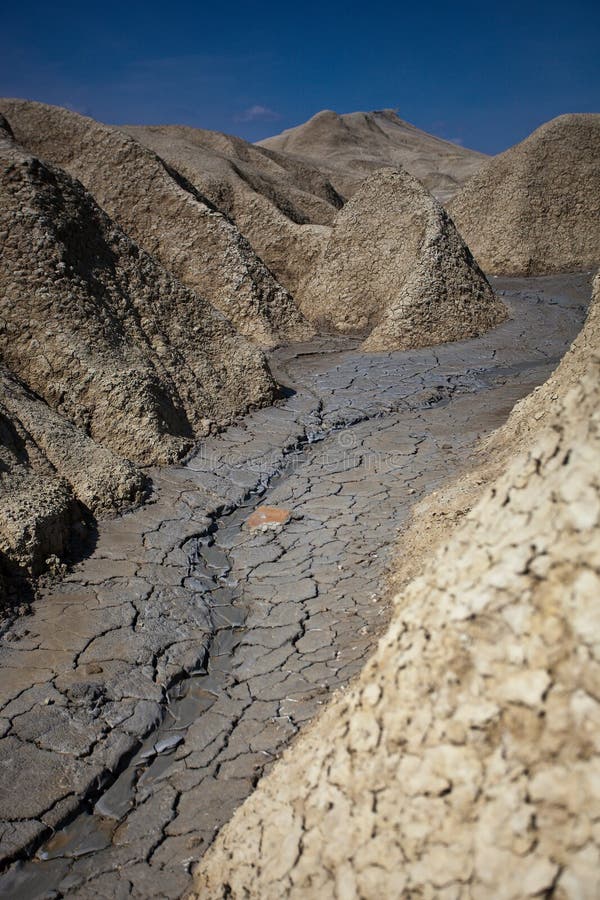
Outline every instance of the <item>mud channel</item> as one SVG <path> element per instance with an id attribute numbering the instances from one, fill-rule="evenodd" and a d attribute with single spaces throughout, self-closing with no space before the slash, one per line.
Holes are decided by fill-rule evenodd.
<path id="1" fill-rule="evenodd" d="M 478 440 L 503 422 L 516 401 L 546 379 L 582 325 L 591 281 L 586 275 L 521 280 L 493 279 L 511 311 L 511 320 L 479 339 L 406 353 L 361 355 L 350 342 L 325 338 L 274 352 L 271 366 L 287 397 L 206 441 L 184 465 L 153 471 L 153 500 L 138 512 L 102 525 L 94 552 L 35 602 L 31 613 L 7 628 L 0 641 L 0 788 L 1 896 L 13 898 L 176 898 L 189 887 L 191 866 L 291 740 L 334 691 L 344 687 L 361 668 L 388 619 L 390 601 L 384 589 L 397 535 L 417 500 L 469 467 Z M 250 530 L 245 523 L 255 507 L 266 504 L 289 512 L 289 521 L 275 530 Z"/>

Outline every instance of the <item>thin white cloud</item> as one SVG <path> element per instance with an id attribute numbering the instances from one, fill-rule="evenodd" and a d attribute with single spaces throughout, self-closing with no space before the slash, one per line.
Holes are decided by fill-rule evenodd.
<path id="1" fill-rule="evenodd" d="M 280 114 L 265 106 L 256 104 L 249 107 L 236 116 L 234 120 L 241 122 L 264 121 L 271 121 L 280 118 Z"/>

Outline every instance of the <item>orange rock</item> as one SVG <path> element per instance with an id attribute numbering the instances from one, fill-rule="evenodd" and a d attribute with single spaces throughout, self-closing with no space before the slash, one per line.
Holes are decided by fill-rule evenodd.
<path id="1" fill-rule="evenodd" d="M 247 519 L 246 524 L 249 529 L 255 529 L 264 527 L 268 528 L 272 528 L 278 525 L 283 525 L 290 521 L 291 515 L 290 511 L 286 509 L 269 506 L 259 506 Z"/>

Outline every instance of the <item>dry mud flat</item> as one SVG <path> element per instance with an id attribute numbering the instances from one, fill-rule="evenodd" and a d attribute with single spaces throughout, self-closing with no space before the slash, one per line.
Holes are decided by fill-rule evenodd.
<path id="1" fill-rule="evenodd" d="M 6 870 L 0 878 L 0 895 L 9 897 L 178 897 L 188 888 L 190 867 L 276 756 L 328 696 L 360 670 L 388 616 L 383 587 L 390 549 L 415 500 L 467 467 L 477 438 L 503 422 L 515 401 L 546 378 L 581 326 L 590 288 L 589 277 L 564 277 L 495 283 L 510 306 L 512 319 L 480 339 L 413 352 L 365 355 L 328 341 L 281 350 L 272 360 L 277 377 L 295 391 L 277 407 L 260 411 L 204 444 L 187 465 L 153 472 L 157 501 L 138 512 L 103 526 L 95 552 L 35 605 L 32 615 L 14 625 L 1 638 L 1 784 L 2 852 Z M 249 531 L 243 524 L 256 506 L 265 503 L 290 510 L 291 520 L 277 531 Z"/>

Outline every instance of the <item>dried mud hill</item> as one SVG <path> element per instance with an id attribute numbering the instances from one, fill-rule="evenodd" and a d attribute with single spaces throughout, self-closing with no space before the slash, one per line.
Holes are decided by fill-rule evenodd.
<path id="1" fill-rule="evenodd" d="M 0 270 L 0 360 L 54 409 L 93 439 L 121 455 L 146 464 L 170 462 L 184 453 L 212 422 L 224 422 L 251 407 L 271 401 L 276 388 L 261 351 L 249 344 L 210 304 L 188 289 L 142 250 L 98 207 L 89 193 L 68 174 L 27 154 L 4 129 L 0 138 L 0 235 L 3 264 Z"/>
<path id="2" fill-rule="evenodd" d="M 539 128 L 524 141 L 490 161 L 449 205 L 452 217 L 482 267 L 489 273 L 527 275 L 595 268 L 600 261 L 600 115 L 593 114 L 562 115 Z"/>
<path id="3" fill-rule="evenodd" d="M 276 280 L 237 228 L 188 182 L 155 154 L 121 131 L 61 108 L 28 101 L 7 99 L 0 101 L 0 109 L 10 121 L 17 141 L 36 156 L 59 166 L 81 181 L 100 205 L 144 250 L 152 255 L 184 283 L 220 309 L 239 331 L 257 343 L 267 346 L 306 337 L 309 331 L 290 295 Z"/>
<path id="4" fill-rule="evenodd" d="M 362 180 L 374 170 L 389 166 L 404 168 L 420 180 L 438 199 L 446 201 L 487 162 L 487 156 L 433 136 L 400 119 L 393 110 L 341 114 L 328 110 L 317 113 L 306 123 L 259 142 L 259 146 L 292 155 L 316 164 L 343 195 L 350 197 L 356 192 Z"/>
<path id="5" fill-rule="evenodd" d="M 505 312 L 444 209 L 415 178 L 406 172 L 387 169 L 375 173 L 365 180 L 359 191 L 338 213 L 324 250 L 297 297 L 303 311 L 308 318 L 326 328 L 348 334 L 367 335 L 362 348 L 369 351 L 415 348 L 478 335 L 503 320 Z"/>
<path id="6" fill-rule="evenodd" d="M 135 465 L 96 443 L 83 432 L 57 413 L 2 366 L 0 366 L 0 570 L 7 574 L 38 575 L 45 567 L 48 557 L 64 555 L 72 528 L 88 511 L 97 517 L 122 512 L 139 504 L 145 493 L 146 479 Z M 0 611 L 3 604 L 3 591 L 0 585 Z"/>
<path id="7" fill-rule="evenodd" d="M 182 175 L 217 208 L 231 219 L 280 282 L 293 294 L 327 237 L 327 231 L 323 226 L 330 225 L 343 200 L 324 176 L 313 165 L 253 145 L 241 139 L 221 133 L 181 126 L 129 126 L 121 129 L 155 152 Z"/>
<path id="8" fill-rule="evenodd" d="M 600 556 L 600 277 L 596 277 L 593 304 L 584 331 L 547 385 L 518 407 L 495 440 L 511 462 L 450 536 L 438 534 L 438 552 L 420 558 L 422 573 L 397 596 L 391 626 L 353 688 L 333 702 L 238 811 L 196 871 L 196 886 L 201 897 L 434 897 L 521 898 L 530 896 L 595 897 L 600 891 L 600 840 L 597 827 L 600 804 L 600 705 L 598 701 Z M 436 510 L 414 522 L 414 533 L 433 527 L 444 506 L 443 492 Z M 524 431 L 523 420 L 535 408 L 538 419 Z"/>

